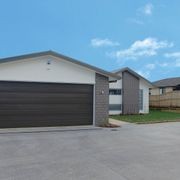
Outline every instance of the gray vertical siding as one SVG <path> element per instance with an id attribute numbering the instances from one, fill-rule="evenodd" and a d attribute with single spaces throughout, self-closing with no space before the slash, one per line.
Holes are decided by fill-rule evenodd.
<path id="1" fill-rule="evenodd" d="M 96 73 L 96 77 L 95 92 L 95 125 L 98 126 L 104 124 L 108 122 L 109 100 L 109 84 L 108 77 L 106 77 L 102 75 Z M 103 94 L 102 92 L 103 90 Z"/>
<path id="2" fill-rule="evenodd" d="M 127 71 L 124 71 L 122 74 L 122 85 L 123 89 L 122 98 L 123 106 L 122 108 L 123 114 L 135 114 L 139 113 L 139 79 L 137 78 L 133 75 Z"/>

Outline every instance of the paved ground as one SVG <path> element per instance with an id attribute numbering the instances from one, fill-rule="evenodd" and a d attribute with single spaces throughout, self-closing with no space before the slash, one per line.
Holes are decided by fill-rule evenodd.
<path id="1" fill-rule="evenodd" d="M 87 130 L 77 131 L 55 132 L 27 133 L 20 133 L 0 134 L 0 180 L 97 180 L 180 180 L 180 123 L 163 123 L 165 124 L 143 125 L 124 125 L 116 131 L 111 131 L 110 129 L 100 130 Z"/>

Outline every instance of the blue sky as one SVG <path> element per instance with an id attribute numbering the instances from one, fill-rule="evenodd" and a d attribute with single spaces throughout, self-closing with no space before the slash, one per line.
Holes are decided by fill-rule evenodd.
<path id="1" fill-rule="evenodd" d="M 0 2 L 0 58 L 40 51 L 48 50 L 50 49 L 85 62 L 99 67 L 109 71 L 127 66 L 135 70 L 150 80 L 154 81 L 163 78 L 180 76 L 180 20 L 179 22 L 180 14 L 179 8 L 180 6 L 180 1 L 176 0 L 172 1 L 166 0 L 151 0 L 153 1 L 138 0 L 134 1 L 130 0 L 92 0 L 90 1 L 80 0 L 2 0 Z"/>

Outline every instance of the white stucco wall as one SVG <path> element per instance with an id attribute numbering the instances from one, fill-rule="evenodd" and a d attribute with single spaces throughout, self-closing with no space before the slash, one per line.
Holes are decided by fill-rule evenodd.
<path id="1" fill-rule="evenodd" d="M 43 57 L 28 59 L 17 61 L 4 63 L 0 64 L 0 80 L 9 81 L 18 81 L 39 82 L 47 82 L 70 83 L 91 84 L 95 84 L 95 72 L 79 65 L 73 64 L 75 63 L 68 62 L 65 60 L 51 56 L 43 56 Z M 47 63 L 50 62 L 50 64 Z"/>
<path id="2" fill-rule="evenodd" d="M 109 95 L 109 104 L 121 104 L 122 106 L 122 95 Z M 109 86 L 110 89 L 122 89 L 122 80 L 118 80 L 117 82 L 110 83 Z M 114 111 L 110 110 L 109 109 L 109 114 L 112 115 L 120 114 L 123 112 L 120 110 L 112 110 Z M 122 75 L 120 74 L 119 74 L 120 76 Z"/>
<path id="3" fill-rule="evenodd" d="M 140 85 L 140 87 L 138 88 L 143 90 L 143 110 L 141 110 L 138 112 L 145 114 L 145 113 L 149 113 L 149 86 L 144 80 L 140 79 L 139 87 Z"/>

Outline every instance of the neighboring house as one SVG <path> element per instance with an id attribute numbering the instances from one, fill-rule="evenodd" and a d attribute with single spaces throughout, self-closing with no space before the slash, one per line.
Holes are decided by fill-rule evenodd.
<path id="1" fill-rule="evenodd" d="M 153 83 L 154 85 L 154 86 L 150 91 L 150 107 L 155 108 L 180 108 L 180 77 L 176 77 L 174 78 L 169 78 L 157 81 Z"/>
<path id="2" fill-rule="evenodd" d="M 154 88 L 151 89 L 150 92 L 151 95 L 159 95 L 174 91 L 178 90 L 179 92 L 180 90 L 180 77 L 176 77 L 172 78 L 169 78 L 160 80 L 153 82 Z"/>
<path id="3" fill-rule="evenodd" d="M 100 125 L 108 122 L 109 92 L 109 82 L 118 80 L 119 76 L 65 56 L 52 51 L 48 51 L 1 59 L 0 60 L 0 128 L 51 126 L 84 125 Z"/>
<path id="4" fill-rule="evenodd" d="M 149 90 L 152 86 L 151 82 L 150 82 L 146 79 L 131 69 L 126 67 L 126 68 L 121 69 L 114 71 L 113 72 L 113 73 L 122 77 L 123 78 L 117 81 L 118 82 L 110 83 L 109 86 L 109 113 L 110 115 L 117 114 L 128 114 L 149 113 Z"/>

